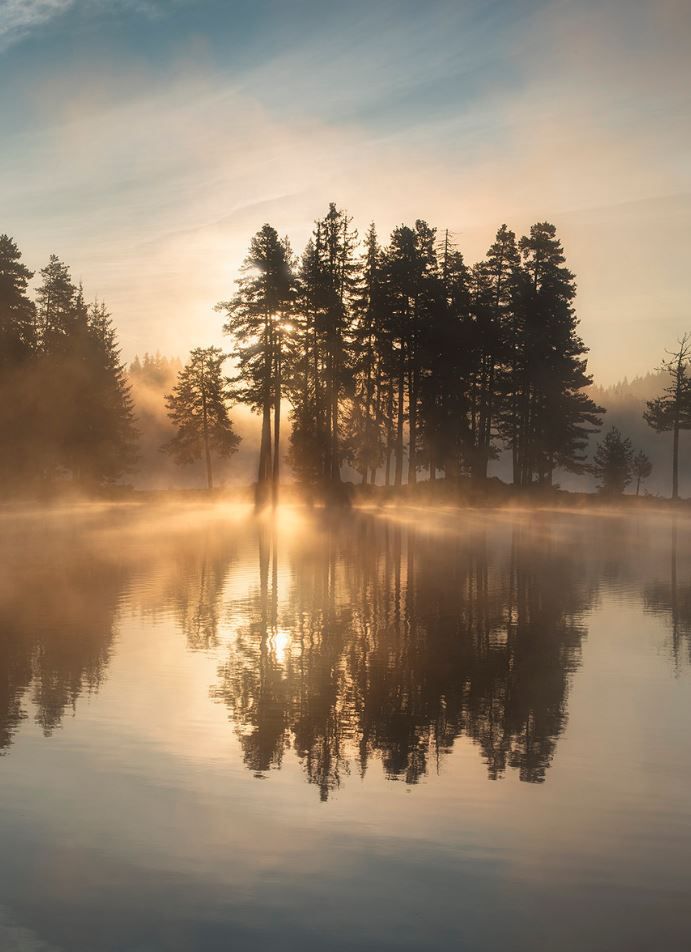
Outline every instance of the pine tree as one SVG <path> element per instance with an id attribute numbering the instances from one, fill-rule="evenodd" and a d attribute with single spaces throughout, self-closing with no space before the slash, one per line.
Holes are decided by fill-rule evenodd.
<path id="1" fill-rule="evenodd" d="M 36 319 L 35 308 L 27 293 L 28 282 L 34 274 L 21 262 L 21 254 L 15 242 L 5 234 L 0 239 L 0 444 L 2 448 L 0 455 L 0 484 L 25 481 L 30 475 L 33 453 L 34 416 L 33 375 L 36 339 Z"/>
<path id="2" fill-rule="evenodd" d="M 365 251 L 358 291 L 354 303 L 354 320 L 351 364 L 354 376 L 354 389 L 349 426 L 353 464 L 361 474 L 363 484 L 367 483 L 369 473 L 374 483 L 383 455 L 383 419 L 382 396 L 384 381 L 383 281 L 382 254 L 378 241 L 375 226 L 371 224 L 365 239 Z"/>
<path id="3" fill-rule="evenodd" d="M 633 458 L 632 465 L 632 469 L 633 475 L 636 479 L 636 496 L 639 495 L 641 483 L 651 475 L 653 469 L 651 461 L 643 451 L 639 450 Z"/>
<path id="4" fill-rule="evenodd" d="M 681 430 L 691 429 L 691 381 L 689 377 L 689 361 L 691 354 L 691 337 L 685 335 L 678 341 L 678 350 L 669 353 L 670 359 L 664 361 L 660 369 L 669 374 L 671 381 L 669 386 L 664 390 L 663 395 L 648 402 L 644 414 L 644 419 L 657 432 L 673 432 L 672 487 L 672 499 L 678 499 L 678 482 L 679 436 Z"/>
<path id="5" fill-rule="evenodd" d="M 85 359 L 86 369 L 83 391 L 88 397 L 84 402 L 78 419 L 81 439 L 79 471 L 93 481 L 99 482 L 116 480 L 132 468 L 137 458 L 137 438 L 132 397 L 125 366 L 120 357 L 120 351 L 111 316 L 103 302 L 96 302 L 88 308 L 88 317 Z"/>
<path id="6" fill-rule="evenodd" d="M 352 395 L 353 378 L 350 363 L 350 334 L 352 323 L 352 305 L 358 282 L 358 266 L 355 257 L 358 236 L 352 225 L 352 220 L 345 210 L 337 209 L 335 203 L 330 203 L 328 212 L 319 225 L 322 239 L 318 246 L 321 252 L 319 263 L 321 272 L 320 290 L 323 295 L 321 315 L 326 376 L 326 431 L 328 443 L 326 466 L 324 476 L 327 482 L 338 485 L 344 452 L 341 442 L 341 402 L 344 395 Z"/>
<path id="7" fill-rule="evenodd" d="M 93 484 L 115 480 L 131 468 L 136 458 L 136 433 L 131 395 L 111 318 L 104 304 L 87 305 L 82 287 L 74 285 L 68 267 L 53 254 L 41 273 L 42 281 L 37 293 L 38 309 L 38 351 L 37 378 L 44 384 L 39 388 L 36 415 L 35 442 L 41 453 L 37 462 L 45 477 L 68 471 L 74 481 Z"/>
<path id="8" fill-rule="evenodd" d="M 521 262 L 515 234 L 504 223 L 498 230 L 485 259 L 479 266 L 481 293 L 477 315 L 477 330 L 481 341 L 479 349 L 480 376 L 477 467 L 479 476 L 486 479 L 488 463 L 493 454 L 492 439 L 495 429 L 500 429 L 500 419 L 508 414 L 509 426 L 513 417 L 511 410 L 514 403 L 514 386 L 515 374 L 512 348 L 520 305 Z"/>
<path id="9" fill-rule="evenodd" d="M 84 315 L 78 311 L 75 305 L 77 289 L 72 280 L 69 269 L 54 253 L 50 258 L 47 266 L 40 270 L 42 281 L 37 293 L 39 342 L 42 351 L 49 354 L 58 353 L 64 347 L 69 348 L 66 339 L 76 324 L 83 320 Z"/>
<path id="10" fill-rule="evenodd" d="M 443 471 L 447 479 L 456 479 L 468 455 L 472 438 L 469 425 L 471 396 L 470 392 L 473 357 L 471 343 L 472 334 L 470 274 L 459 251 L 453 247 L 446 231 L 439 257 L 439 269 L 429 286 L 433 293 L 427 298 L 430 305 L 423 325 L 420 353 L 422 364 L 420 393 L 421 447 L 420 459 L 429 466 L 430 479 L 435 480 L 437 471 Z"/>
<path id="11" fill-rule="evenodd" d="M 593 460 L 592 470 L 595 476 L 600 479 L 599 492 L 608 495 L 621 495 L 632 480 L 633 472 L 633 452 L 631 441 L 627 438 L 623 437 L 618 428 L 612 426 L 603 439 L 598 445 Z"/>
<path id="12" fill-rule="evenodd" d="M 32 352 L 36 343 L 36 321 L 35 306 L 28 296 L 27 291 L 28 283 L 34 274 L 21 261 L 21 253 L 13 240 L 6 235 L 0 235 L 0 372 L 18 364 Z"/>
<path id="13" fill-rule="evenodd" d="M 603 411 L 583 391 L 593 382 L 587 371 L 586 348 L 577 332 L 578 323 L 573 306 L 576 290 L 574 275 L 566 268 L 563 250 L 554 226 L 548 223 L 539 223 L 531 227 L 529 236 L 522 238 L 519 245 L 523 261 L 523 273 L 517 295 L 517 317 L 514 323 L 514 338 L 511 342 L 515 393 L 513 417 L 504 429 L 515 455 L 517 469 L 513 480 L 520 485 L 530 485 L 536 476 L 540 484 L 550 484 L 555 467 L 578 473 L 585 472 L 585 450 L 589 435 L 598 429 Z"/>
<path id="14" fill-rule="evenodd" d="M 355 256 L 357 235 L 346 212 L 331 204 L 325 217 L 316 222 L 313 234 L 302 257 L 295 319 L 294 354 L 290 386 L 292 410 L 291 461 L 301 480 L 313 486 L 320 486 L 332 493 L 338 489 L 342 464 L 349 451 L 345 438 L 346 420 L 342 411 L 344 402 L 354 397 L 353 360 L 353 311 L 359 283 L 359 264 Z"/>
<path id="15" fill-rule="evenodd" d="M 418 464 L 417 455 L 419 439 L 418 426 L 421 392 L 423 343 L 426 323 L 431 319 L 437 287 L 435 283 L 438 277 L 435 243 L 436 231 L 419 219 L 413 228 L 402 226 L 395 229 L 385 254 L 384 265 L 386 296 L 386 320 L 392 348 L 392 372 L 395 383 L 396 426 L 395 431 L 395 486 L 402 486 L 406 408 L 408 421 L 408 484 L 415 483 Z"/>
<path id="16" fill-rule="evenodd" d="M 234 431 L 228 414 L 227 405 L 231 395 L 230 381 L 222 375 L 222 365 L 227 357 L 218 347 L 195 348 L 191 353 L 189 360 L 178 375 L 178 380 L 173 392 L 166 397 L 167 413 L 177 429 L 175 436 L 162 448 L 180 465 L 190 464 L 204 457 L 208 490 L 213 489 L 212 452 L 223 458 L 229 458 L 237 449 L 241 439 Z"/>
<path id="17" fill-rule="evenodd" d="M 273 500 L 277 501 L 280 454 L 280 413 L 286 370 L 285 363 L 290 344 L 290 319 L 293 306 L 295 285 L 290 247 L 286 241 L 281 241 L 274 227 L 265 224 L 251 241 L 249 252 L 244 262 L 242 275 L 237 281 L 238 290 L 231 300 L 217 305 L 217 309 L 228 314 L 224 329 L 233 339 L 232 355 L 237 363 L 238 374 L 234 381 L 236 397 L 262 414 L 262 426 L 256 502 L 260 507 L 268 501 L 269 487 L 273 485 Z M 274 425 L 273 448 L 271 429 L 272 412 Z"/>

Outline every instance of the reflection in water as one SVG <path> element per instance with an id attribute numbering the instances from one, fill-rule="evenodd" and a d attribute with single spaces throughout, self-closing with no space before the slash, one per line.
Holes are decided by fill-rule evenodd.
<path id="1" fill-rule="evenodd" d="M 412 785 L 438 766 L 461 735 L 478 744 L 492 780 L 513 769 L 524 782 L 543 782 L 566 723 L 570 679 L 579 664 L 586 615 L 602 583 L 617 585 L 637 570 L 622 554 L 634 548 L 631 525 L 613 522 L 596 541 L 592 530 L 566 530 L 547 515 L 524 519 L 490 520 L 445 531 L 360 513 L 312 515 L 288 527 L 246 517 L 229 523 L 207 514 L 172 526 L 164 519 L 150 527 L 143 519 L 91 527 L 6 533 L 0 547 L 0 750 L 6 748 L 29 713 L 48 735 L 83 693 L 98 690 L 113 650 L 113 633 L 122 605 L 152 622 L 174 618 L 191 650 L 214 651 L 223 660 L 211 696 L 227 706 L 247 766 L 257 777 L 281 766 L 287 751 L 293 750 L 324 800 L 353 769 L 363 775 L 372 759 L 381 760 L 386 776 Z M 670 617 L 675 662 L 691 629 L 691 586 L 680 583 L 677 528 L 670 537 L 669 576 L 644 587 L 645 607 Z"/>
<path id="2" fill-rule="evenodd" d="M 25 701 L 29 698 L 35 711 L 35 719 L 47 736 L 58 727 L 67 708 L 74 709 L 80 693 L 95 691 L 101 683 L 111 652 L 115 612 L 123 583 L 123 571 L 116 565 L 95 556 L 94 552 L 66 532 L 47 538 L 43 535 L 23 539 L 21 546 L 4 544 L 0 553 L 0 752 L 9 745 L 22 720 L 27 717 Z"/>
<path id="3" fill-rule="evenodd" d="M 176 539 L 167 556 L 159 559 L 157 573 L 162 582 L 161 588 L 155 592 L 153 602 L 150 606 L 150 614 L 155 617 L 161 607 L 173 612 L 186 639 L 188 647 L 193 650 L 208 650 L 219 645 L 220 606 L 225 582 L 230 565 L 234 558 L 234 548 L 222 532 L 205 527 L 199 532 Z"/>
<path id="4" fill-rule="evenodd" d="M 584 614 L 593 598 L 594 586 L 584 571 L 583 553 L 525 529 L 515 529 L 507 551 L 489 549 L 486 531 L 444 537 L 369 518 L 348 516 L 348 522 L 329 516 L 302 547 L 291 545 L 286 557 L 291 568 L 287 592 L 278 583 L 281 540 L 267 525 L 261 528 L 257 544 L 258 582 L 243 607 L 215 695 L 227 704 L 239 735 L 247 766 L 258 775 L 280 766 L 285 750 L 292 746 L 324 800 L 354 765 L 363 774 L 372 756 L 380 757 L 388 777 L 414 784 L 465 734 L 480 745 L 491 778 L 499 778 L 510 766 L 527 782 L 543 781 L 565 722 L 569 676 L 579 663 Z"/>
<path id="5" fill-rule="evenodd" d="M 644 592 L 644 602 L 646 610 L 664 616 L 668 619 L 671 630 L 672 643 L 671 648 L 675 666 L 679 667 L 685 642 L 686 657 L 691 663 L 691 584 L 688 564 L 684 564 L 680 571 L 678 527 L 676 520 L 671 527 L 671 536 L 668 578 L 656 580 L 648 584 Z"/>
<path id="6" fill-rule="evenodd" d="M 691 625 L 691 547 L 687 524 L 659 518 L 543 513 L 404 514 L 279 512 L 275 526 L 231 507 L 162 507 L 146 512 L 120 507 L 60 515 L 0 516 L 0 749 L 9 755 L 0 759 L 0 947 L 85 952 L 257 949 L 536 949 L 685 949 L 688 945 L 689 763 L 687 733 L 690 706 L 685 659 Z M 72 712 L 76 716 L 56 738 L 54 729 Z"/>

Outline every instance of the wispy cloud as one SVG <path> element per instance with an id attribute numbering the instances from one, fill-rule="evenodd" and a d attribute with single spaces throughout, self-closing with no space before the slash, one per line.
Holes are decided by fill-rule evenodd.
<path id="1" fill-rule="evenodd" d="M 90 292 L 107 298 L 120 327 L 127 354 L 156 348 L 180 354 L 196 343 L 219 339 L 220 325 L 212 304 L 228 295 L 251 234 L 268 219 L 299 248 L 329 199 L 345 204 L 363 229 L 374 218 L 383 237 L 398 223 L 420 217 L 455 232 L 470 261 L 482 256 L 501 221 L 522 232 L 536 219 L 554 219 L 579 280 L 579 312 L 600 380 L 647 370 L 655 354 L 688 320 L 684 274 L 691 249 L 691 130 L 687 121 L 691 75 L 685 41 L 691 36 L 687 4 L 661 0 L 667 13 L 637 1 L 536 5 L 501 44 L 496 22 L 457 16 L 455 3 L 421 32 L 417 22 L 381 19 L 356 19 L 325 37 L 312 33 L 236 70 L 215 63 L 202 44 L 188 53 L 183 43 L 183 66 L 120 55 L 37 71 L 22 91 L 21 126 L 5 137 L 0 162 L 1 229 L 14 233 L 32 267 L 39 267 L 52 250 L 67 258 Z M 624 329 L 645 316 L 645 331 L 622 342 Z M 106 0 L 73 0 L 81 6 Z"/>
<path id="2" fill-rule="evenodd" d="M 159 16 L 163 11 L 163 0 L 0 0 L 0 53 L 40 29 L 44 29 L 54 20 L 74 9 L 80 9 L 93 13 L 111 13 L 115 10 L 129 10 L 144 16 L 153 17 Z"/>
<path id="3" fill-rule="evenodd" d="M 75 0 L 2 0 L 0 7 L 0 52 L 24 37 L 33 30 L 44 25 L 49 21 L 67 11 L 73 4 Z"/>

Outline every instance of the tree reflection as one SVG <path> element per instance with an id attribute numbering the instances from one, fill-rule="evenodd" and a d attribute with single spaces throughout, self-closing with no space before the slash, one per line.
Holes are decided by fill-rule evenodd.
<path id="1" fill-rule="evenodd" d="M 35 720 L 47 736 L 58 727 L 67 709 L 74 709 L 80 693 L 95 691 L 101 684 L 112 649 L 114 616 L 123 584 L 123 569 L 97 556 L 91 548 L 63 535 L 58 538 L 43 534 L 40 540 L 22 540 L 22 545 L 11 546 L 7 537 L 0 549 L 2 580 L 0 591 L 0 751 L 8 747 L 20 724 L 28 715 L 27 704 L 31 705 Z"/>
<path id="2" fill-rule="evenodd" d="M 285 749 L 292 746 L 324 800 L 354 766 L 363 774 L 372 758 L 381 759 L 387 777 L 415 784 L 464 734 L 479 745 L 492 779 L 514 768 L 523 781 L 542 782 L 565 724 L 569 677 L 578 665 L 584 629 L 581 617 L 592 601 L 596 583 L 584 571 L 584 552 L 528 528 L 515 529 L 508 546 L 490 546 L 486 531 L 443 536 L 351 514 L 345 517 L 328 515 L 305 543 L 288 547 L 290 583 L 284 592 L 277 585 L 280 536 L 268 526 L 262 527 L 257 546 L 259 584 L 250 595 L 214 694 L 228 705 L 242 744 L 246 765 L 258 774 L 280 766 Z"/>
<path id="3" fill-rule="evenodd" d="M 669 567 L 667 579 L 659 579 L 649 584 L 644 591 L 644 603 L 646 610 L 664 616 L 668 620 L 672 636 L 671 653 L 676 668 L 682 663 L 682 653 L 685 649 L 688 661 L 691 662 L 691 583 L 689 583 L 689 564 L 680 565 L 678 534 L 678 526 L 676 521 L 672 524 L 669 551 Z"/>
<path id="4" fill-rule="evenodd" d="M 175 535 L 168 539 L 165 549 L 157 552 L 154 562 L 160 588 L 155 593 L 149 612 L 155 617 L 161 607 L 173 612 L 191 650 L 209 650 L 218 646 L 224 586 L 231 563 L 235 557 L 235 550 L 226 533 L 216 528 L 204 527 L 198 530 Z"/>

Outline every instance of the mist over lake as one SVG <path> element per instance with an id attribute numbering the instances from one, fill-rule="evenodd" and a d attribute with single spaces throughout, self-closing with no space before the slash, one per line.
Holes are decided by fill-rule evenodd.
<path id="1" fill-rule="evenodd" d="M 333 948 L 443 948 L 449 944 L 478 949 L 684 948 L 688 930 L 691 752 L 685 735 L 691 712 L 691 534 L 688 521 L 673 514 L 568 513 L 553 511 L 358 510 L 340 513 L 293 507 L 258 518 L 245 506 L 84 506 L 2 515 L 0 607 L 0 777 L 0 943 L 3 948 L 109 952 L 122 949 Z"/>

